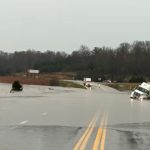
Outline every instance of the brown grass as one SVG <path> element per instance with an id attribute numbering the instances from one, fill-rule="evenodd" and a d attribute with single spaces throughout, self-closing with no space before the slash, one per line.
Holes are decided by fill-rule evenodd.
<path id="1" fill-rule="evenodd" d="M 36 85 L 48 85 L 49 84 L 49 80 L 48 79 L 40 78 L 37 79 L 33 78 L 21 77 L 17 76 L 19 77 L 7 76 L 2 77 L 4 76 L 0 76 L 0 82 L 3 83 L 12 83 L 16 80 L 19 80 L 21 84 L 25 84 Z"/>
<path id="2" fill-rule="evenodd" d="M 57 78 L 59 80 L 69 80 L 73 79 L 74 75 L 73 73 L 66 73 L 59 72 L 55 73 L 41 74 L 40 74 L 38 78 L 30 77 L 28 77 L 22 73 L 20 74 L 15 74 L 11 76 L 0 76 L 0 82 L 3 83 L 12 83 L 16 80 L 18 80 L 22 83 L 21 84 L 39 85 L 49 85 L 49 81 L 52 79 Z"/>
<path id="3" fill-rule="evenodd" d="M 120 91 L 125 91 L 132 90 L 140 84 L 141 83 L 106 83 L 108 84 L 103 84 L 105 85 L 116 89 Z"/>

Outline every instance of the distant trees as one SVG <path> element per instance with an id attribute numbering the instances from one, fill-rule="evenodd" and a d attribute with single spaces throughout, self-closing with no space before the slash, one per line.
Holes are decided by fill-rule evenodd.
<path id="1" fill-rule="evenodd" d="M 22 52 L 7 53 L 0 50 L 0 75 L 4 75 L 14 73 L 25 72 L 28 68 L 38 69 L 42 72 L 56 72 L 65 71 L 74 72 L 77 74 L 76 78 L 81 79 L 84 77 L 92 77 L 96 81 L 99 77 L 106 78 L 119 81 L 128 80 L 133 79 L 137 76 L 141 78 L 143 77 L 150 78 L 150 41 L 136 41 L 131 44 L 127 43 L 122 43 L 115 49 L 108 47 L 95 47 L 91 50 L 86 46 L 82 45 L 78 50 L 74 51 L 70 54 L 63 52 L 58 52 L 50 51 L 42 52 L 34 50 L 20 51 Z"/>

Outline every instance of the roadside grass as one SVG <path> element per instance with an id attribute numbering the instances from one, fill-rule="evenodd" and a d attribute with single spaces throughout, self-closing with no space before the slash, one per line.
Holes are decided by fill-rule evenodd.
<path id="1" fill-rule="evenodd" d="M 104 83 L 104 85 L 111 87 L 120 91 L 128 91 L 132 90 L 140 84 L 141 83 Z"/>
<path id="2" fill-rule="evenodd" d="M 60 80 L 59 82 L 59 86 L 65 87 L 69 87 L 76 88 L 86 89 L 84 86 L 77 83 L 75 83 L 70 81 L 66 81 Z"/>
<path id="3" fill-rule="evenodd" d="M 59 86 L 63 87 L 76 88 L 86 89 L 84 86 L 74 82 L 70 81 L 62 80 L 57 79 L 59 78 L 52 78 L 51 80 L 50 78 L 49 85 L 52 86 Z"/>

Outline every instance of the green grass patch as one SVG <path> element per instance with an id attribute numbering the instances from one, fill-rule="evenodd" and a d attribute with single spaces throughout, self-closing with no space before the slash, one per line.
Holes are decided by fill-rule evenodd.
<path id="1" fill-rule="evenodd" d="M 106 83 L 108 84 L 103 84 L 110 87 L 111 87 L 120 91 L 125 91 L 132 90 L 140 84 L 141 83 Z"/>
<path id="2" fill-rule="evenodd" d="M 86 89 L 84 86 L 77 83 L 75 83 L 70 81 L 66 81 L 60 80 L 59 82 L 59 86 L 65 87 L 69 87 L 76 88 Z"/>
<path id="3" fill-rule="evenodd" d="M 74 82 L 70 81 L 60 80 L 57 78 L 53 78 L 49 80 L 49 85 L 52 86 L 59 86 L 64 87 L 77 88 L 86 89 L 84 86 Z"/>

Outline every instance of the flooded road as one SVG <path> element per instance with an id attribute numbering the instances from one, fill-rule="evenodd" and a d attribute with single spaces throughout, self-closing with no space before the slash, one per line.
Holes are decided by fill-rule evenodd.
<path id="1" fill-rule="evenodd" d="M 136 100 L 132 101 L 128 98 L 130 93 L 126 92 L 120 92 L 105 86 L 101 85 L 100 89 L 96 83 L 92 90 L 87 89 L 87 90 L 67 88 L 40 86 L 32 86 L 24 85 L 24 92 L 14 93 L 9 93 L 11 85 L 7 84 L 0 84 L 0 149 L 5 150 L 67 150 L 84 149 L 89 150 L 93 149 L 110 150 L 144 150 L 149 150 L 150 144 L 150 101 L 140 101 Z"/>

